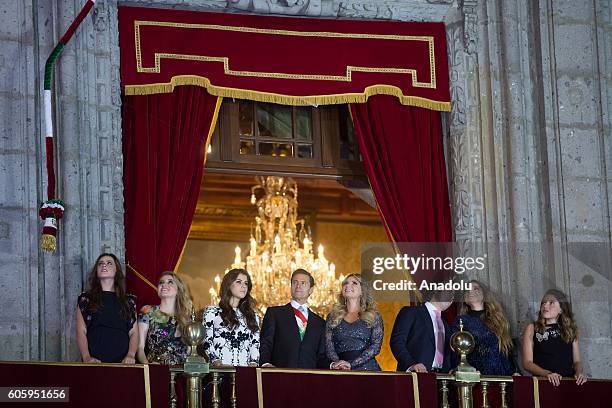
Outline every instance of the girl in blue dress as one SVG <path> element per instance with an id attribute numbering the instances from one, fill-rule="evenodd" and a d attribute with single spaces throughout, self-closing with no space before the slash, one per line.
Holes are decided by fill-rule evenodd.
<path id="1" fill-rule="evenodd" d="M 495 300 L 487 287 L 482 283 L 476 280 L 470 281 L 471 289 L 465 292 L 463 302 L 460 308 L 460 314 L 455 320 L 452 326 L 452 332 L 458 332 L 459 320 L 463 321 L 463 330 L 471 333 L 475 340 L 475 346 L 472 352 L 467 355 L 467 361 L 483 375 L 492 375 L 503 376 L 518 375 L 518 370 L 512 358 L 513 344 L 509 332 L 509 323 L 499 303 Z"/>

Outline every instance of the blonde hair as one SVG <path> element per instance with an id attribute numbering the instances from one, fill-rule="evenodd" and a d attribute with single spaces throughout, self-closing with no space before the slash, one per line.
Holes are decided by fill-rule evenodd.
<path id="1" fill-rule="evenodd" d="M 571 305 L 566 295 L 562 291 L 555 289 L 551 289 L 546 292 L 541 301 L 540 308 L 537 321 L 534 322 L 534 328 L 537 333 L 543 334 L 546 328 L 546 322 L 541 311 L 541 305 L 547 297 L 551 296 L 559 302 L 561 311 L 557 322 L 559 326 L 562 338 L 567 343 L 571 343 L 578 338 L 578 329 L 573 316 Z"/>
<path id="2" fill-rule="evenodd" d="M 509 323 L 505 315 L 501 306 L 493 296 L 489 288 L 478 280 L 470 280 L 471 284 L 477 283 L 482 290 L 484 311 L 482 320 L 485 325 L 495 334 L 498 339 L 498 349 L 505 354 L 509 354 L 513 347 L 512 339 L 511 339 L 509 331 Z M 460 314 L 466 314 L 471 308 L 467 303 L 463 302 L 460 310 Z"/>
<path id="3" fill-rule="evenodd" d="M 376 303 L 373 298 L 373 296 L 369 286 L 366 281 L 362 280 L 361 274 L 350 274 L 342 281 L 342 287 L 348 282 L 349 277 L 354 277 L 359 281 L 361 289 L 359 319 L 364 321 L 369 328 L 373 327 L 379 314 Z M 331 325 L 332 328 L 336 327 L 344 318 L 348 312 L 346 301 L 341 290 L 338 296 L 337 301 L 333 306 L 330 313 Z"/>
<path id="4" fill-rule="evenodd" d="M 175 300 L 175 317 L 177 321 L 177 325 L 181 334 L 184 333 L 184 328 L 189 324 L 191 320 L 192 300 L 186 285 L 178 275 L 171 271 L 166 271 L 161 274 L 160 279 L 164 276 L 171 276 L 173 279 L 177 287 L 177 294 Z"/>

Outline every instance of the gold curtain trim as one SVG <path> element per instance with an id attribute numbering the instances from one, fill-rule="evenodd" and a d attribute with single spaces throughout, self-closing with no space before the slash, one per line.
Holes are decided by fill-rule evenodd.
<path id="1" fill-rule="evenodd" d="M 247 27 L 227 26 L 221 25 L 134 20 L 134 36 L 137 67 L 137 73 L 161 73 L 161 59 L 190 60 L 194 61 L 217 62 L 222 63 L 226 75 L 249 77 L 260 77 L 294 79 L 342 81 L 351 82 L 352 78 L 352 72 L 378 72 L 387 73 L 410 74 L 412 85 L 416 87 L 436 89 L 436 69 L 434 36 L 393 35 L 379 34 L 344 33 L 321 31 L 301 31 Z M 359 39 L 372 39 L 404 41 L 427 41 L 428 47 L 430 83 L 418 81 L 416 69 L 402 68 L 347 66 L 345 76 L 329 75 L 295 74 L 271 72 L 236 71 L 229 68 L 229 57 L 216 57 L 201 55 L 191 55 L 168 53 L 154 53 L 155 59 L 155 67 L 142 67 L 142 55 L 140 26 L 154 26 L 193 29 L 202 29 L 239 32 L 244 33 L 290 36 Z"/>
<path id="2" fill-rule="evenodd" d="M 125 95 L 147 95 L 159 93 L 169 93 L 173 91 L 175 86 L 186 85 L 200 86 L 206 88 L 214 96 L 253 100 L 260 102 L 272 103 L 295 106 L 326 105 L 334 104 L 365 103 L 370 96 L 383 94 L 397 97 L 402 104 L 440 111 L 451 111 L 451 102 L 442 102 L 416 96 L 405 96 L 400 88 L 394 86 L 379 84 L 366 87 L 363 93 L 354 93 L 323 95 L 301 96 L 295 96 L 249 90 L 216 86 L 212 84 L 208 78 L 194 75 L 180 75 L 172 77 L 170 83 L 157 83 L 141 85 L 125 85 L 124 90 Z"/>
<path id="3" fill-rule="evenodd" d="M 134 272 L 136 276 L 146 283 L 146 284 L 152 288 L 157 292 L 157 286 L 152 283 L 145 277 L 141 274 L 128 263 L 127 262 L 127 267 Z"/>

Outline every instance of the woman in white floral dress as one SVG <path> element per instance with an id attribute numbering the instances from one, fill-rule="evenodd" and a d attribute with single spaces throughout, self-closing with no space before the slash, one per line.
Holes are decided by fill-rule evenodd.
<path id="1" fill-rule="evenodd" d="M 252 283 L 248 272 L 243 269 L 232 269 L 226 273 L 222 281 L 220 289 L 220 302 L 218 306 L 208 306 L 204 312 L 203 323 L 206 333 L 204 347 L 208 354 L 210 361 L 213 365 L 248 366 L 257 366 L 259 358 L 259 346 L 260 342 L 259 317 L 255 311 L 255 301 L 251 296 Z"/>

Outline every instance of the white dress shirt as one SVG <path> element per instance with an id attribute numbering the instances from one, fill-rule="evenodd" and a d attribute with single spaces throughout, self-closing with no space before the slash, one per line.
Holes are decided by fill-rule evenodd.
<path id="1" fill-rule="evenodd" d="M 291 302 L 291 306 L 296 309 L 299 309 L 302 313 L 307 320 L 308 318 L 308 305 L 307 303 L 301 304 L 296 301 L 292 299 Z M 296 316 L 295 317 L 298 324 L 301 324 L 301 320 Z"/>
<path id="2" fill-rule="evenodd" d="M 435 311 L 433 310 L 439 310 L 431 303 L 426 301 L 425 305 L 429 313 L 432 323 L 434 332 L 435 350 L 439 349 L 438 348 L 437 340 L 438 338 L 437 333 L 438 335 L 438 330 Z M 436 368 L 442 368 L 440 365 L 436 364 L 435 359 L 435 351 L 434 353 L 434 359 L 432 362 L 431 367 Z M 444 339 L 444 332 L 443 330 L 442 336 Z"/>

